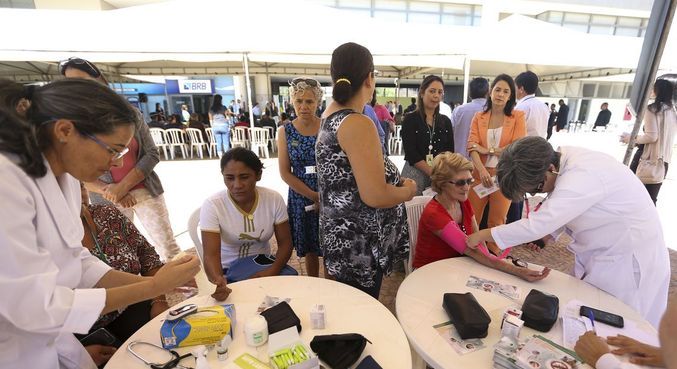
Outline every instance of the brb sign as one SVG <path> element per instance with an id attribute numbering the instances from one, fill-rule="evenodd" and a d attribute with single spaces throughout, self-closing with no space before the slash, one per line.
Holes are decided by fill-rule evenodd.
<path id="1" fill-rule="evenodd" d="M 191 93 L 212 94 L 212 89 L 211 80 L 179 80 L 178 83 L 180 93 Z"/>

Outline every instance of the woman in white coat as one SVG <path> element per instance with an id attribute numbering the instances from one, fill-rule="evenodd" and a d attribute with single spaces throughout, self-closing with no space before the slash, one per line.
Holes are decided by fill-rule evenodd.
<path id="1" fill-rule="evenodd" d="M 510 145 L 503 153 L 497 167 L 497 176 L 502 193 L 514 202 L 523 199 L 526 193 L 548 193 L 547 197 L 525 218 L 513 223 L 483 230 L 468 237 L 467 246 L 475 248 L 480 241 L 493 241 L 502 249 L 540 239 L 550 234 L 556 236 L 563 231 L 568 232 L 574 241 L 567 248 L 575 254 L 574 275 L 579 278 L 613 295 L 633 308 L 656 327 L 666 307 L 670 272 L 669 259 L 658 214 L 644 186 L 628 168 L 609 155 L 578 147 L 562 147 L 556 152 L 542 137 L 525 137 Z"/>
<path id="2" fill-rule="evenodd" d="M 72 333 L 87 333 L 99 315 L 160 295 L 190 280 L 200 268 L 196 257 L 187 257 L 167 264 L 152 277 L 143 277 L 113 270 L 82 247 L 83 228 L 79 218 L 79 181 L 92 181 L 115 165 L 119 165 L 134 132 L 135 111 L 128 103 L 105 86 L 92 81 L 71 79 L 59 81 L 26 92 L 25 98 L 31 102 L 24 121 L 16 117 L 13 107 L 4 106 L 0 111 L 0 202 L 0 256 L 0 368 L 95 368 L 94 362 Z M 0 86 L 14 82 L 0 81 Z"/>

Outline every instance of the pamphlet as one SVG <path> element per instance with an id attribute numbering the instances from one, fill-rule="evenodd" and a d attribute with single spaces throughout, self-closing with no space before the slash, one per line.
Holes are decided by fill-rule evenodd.
<path id="1" fill-rule="evenodd" d="M 500 295 L 512 299 L 519 299 L 520 295 L 518 287 L 513 285 L 502 284 L 498 282 L 470 275 L 466 284 L 466 286 L 469 287 Z"/>
<path id="2" fill-rule="evenodd" d="M 485 187 L 481 182 L 472 189 L 477 193 L 477 194 L 479 198 L 483 198 L 499 190 L 500 189 L 498 186 L 496 177 L 492 177 L 493 185 L 490 187 Z"/>
<path id="3" fill-rule="evenodd" d="M 467 339 L 465 340 L 461 339 L 453 324 L 448 321 L 433 326 L 444 340 L 460 355 L 462 355 L 476 351 L 485 347 L 484 342 L 480 339 Z"/>

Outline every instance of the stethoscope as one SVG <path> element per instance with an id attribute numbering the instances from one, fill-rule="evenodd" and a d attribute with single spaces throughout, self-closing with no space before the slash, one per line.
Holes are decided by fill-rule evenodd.
<path id="1" fill-rule="evenodd" d="M 194 356 L 190 353 L 182 355 L 173 350 L 169 350 L 154 344 L 146 342 L 140 341 L 132 341 L 127 347 L 127 351 L 147 365 L 152 369 L 171 369 L 175 368 L 182 369 L 193 369 L 193 368 L 184 366 L 179 364 L 182 359 Z M 172 359 L 164 363 L 153 363 L 148 361 L 141 356 L 133 350 L 133 347 L 137 345 L 145 345 L 153 347 L 168 353 L 172 355 Z"/>

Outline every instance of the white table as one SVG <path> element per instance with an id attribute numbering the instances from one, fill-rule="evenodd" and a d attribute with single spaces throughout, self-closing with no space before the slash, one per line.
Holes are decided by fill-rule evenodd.
<path id="1" fill-rule="evenodd" d="M 511 275 L 484 266 L 467 257 L 458 257 L 434 262 L 416 270 L 403 281 L 396 296 L 396 313 L 413 349 L 432 367 L 438 369 L 469 368 L 492 368 L 493 345 L 500 339 L 500 327 L 502 315 L 506 308 L 513 306 L 520 308 L 528 292 L 533 288 L 556 295 L 560 300 L 560 317 L 568 301 L 577 299 L 592 307 L 599 307 L 638 322 L 638 328 L 655 335 L 655 329 L 630 307 L 607 293 L 589 284 L 569 275 L 553 270 L 547 278 L 535 283 L 530 283 Z M 443 293 L 463 293 L 471 292 L 491 317 L 488 336 L 483 338 L 486 348 L 464 355 L 459 355 L 443 339 L 432 326 L 450 320 L 442 306 Z M 516 286 L 520 289 L 519 302 L 498 295 L 467 287 L 466 283 L 470 275 Z M 561 318 L 547 334 L 524 327 L 520 335 L 521 339 L 537 334 L 543 335 L 558 343 L 562 342 Z"/>
<path id="2" fill-rule="evenodd" d="M 236 311 L 236 325 L 234 329 L 234 340 L 229 350 L 228 361 L 217 361 L 215 349 L 209 352 L 208 359 L 213 369 L 228 368 L 234 359 L 244 353 L 248 353 L 260 359 L 266 359 L 267 344 L 256 348 L 246 345 L 243 332 L 244 322 L 254 314 L 266 295 L 291 298 L 290 305 L 301 321 L 302 327 L 301 338 L 308 346 L 314 335 L 322 335 L 344 333 L 360 333 L 369 340 L 362 356 L 371 355 L 382 367 L 390 369 L 411 369 L 411 353 L 407 339 L 397 320 L 384 305 L 365 293 L 347 285 L 326 279 L 298 276 L 279 276 L 253 279 L 231 284 L 232 293 L 224 303 L 234 304 Z M 150 369 L 126 351 L 129 342 L 140 340 L 160 345 L 160 329 L 165 314 L 161 314 L 138 331 L 118 349 L 106 366 L 107 369 Z M 324 304 L 326 312 L 326 330 L 312 330 L 309 313 L 314 304 Z M 219 303 L 208 295 L 194 297 L 181 304 L 194 303 L 200 306 L 211 306 Z M 181 354 L 191 352 L 191 347 L 175 349 Z M 183 365 L 194 366 L 194 359 L 182 360 Z"/>

